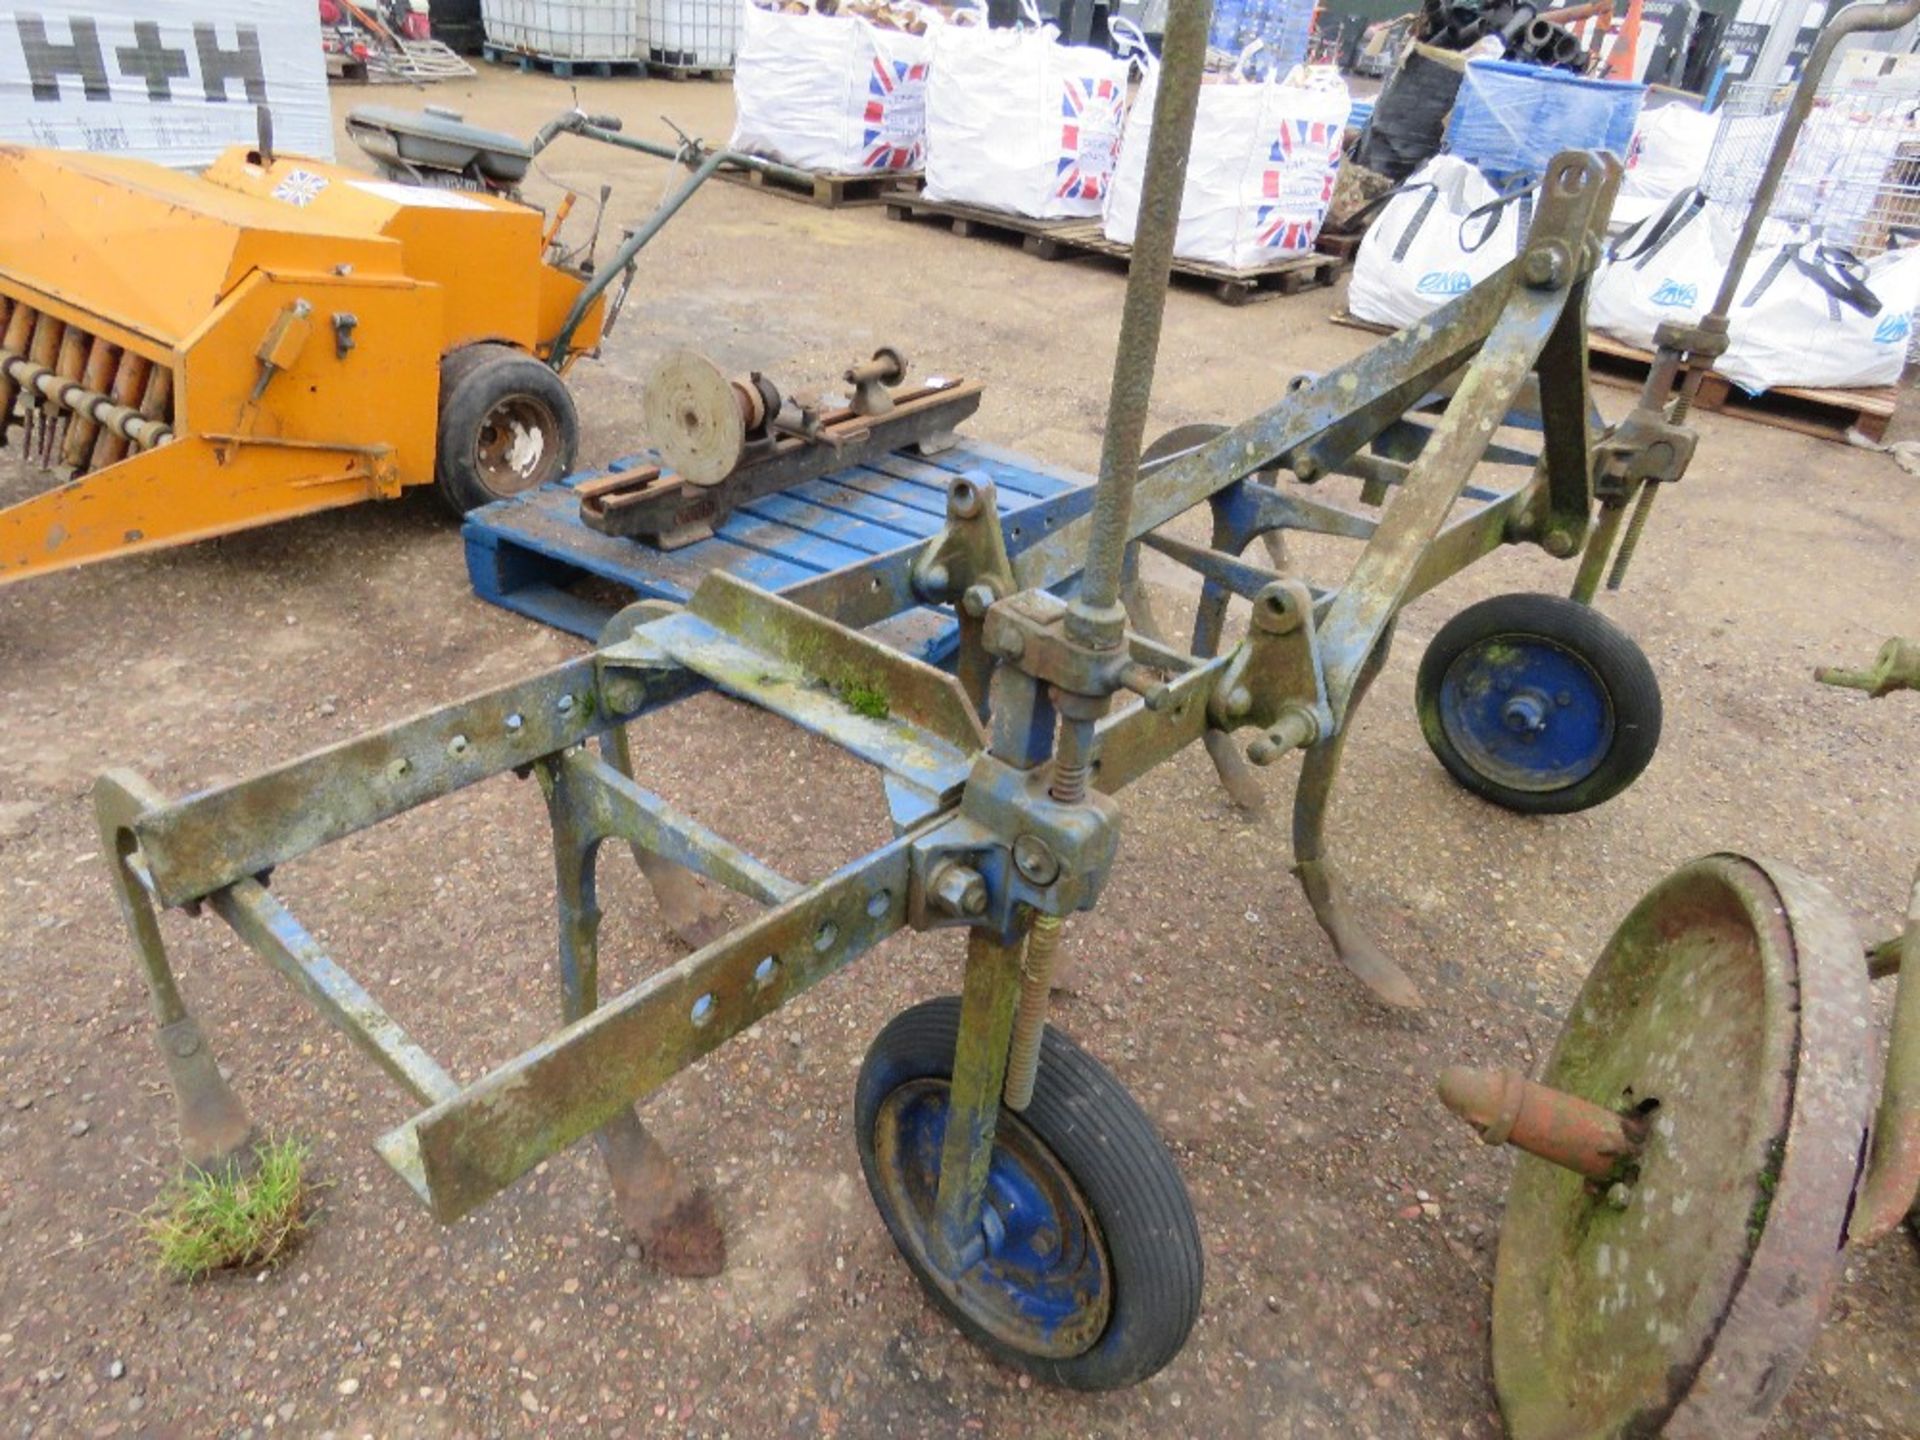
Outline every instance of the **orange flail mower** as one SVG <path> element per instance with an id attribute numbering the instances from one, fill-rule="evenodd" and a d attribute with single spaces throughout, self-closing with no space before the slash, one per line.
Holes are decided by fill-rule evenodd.
<path id="1" fill-rule="evenodd" d="M 234 148 L 197 176 L 130 159 L 0 146 L 0 439 L 53 480 L 21 498 L 19 465 L 0 471 L 0 585 L 88 562 L 197 540 L 436 482 L 459 511 L 563 475 L 572 462 L 578 421 L 555 366 L 596 345 L 605 319 L 604 283 L 562 255 L 541 211 L 498 193 L 408 184 L 309 159 L 271 154 L 270 146 Z M 509 137 L 495 137 L 523 171 L 531 149 Z"/>

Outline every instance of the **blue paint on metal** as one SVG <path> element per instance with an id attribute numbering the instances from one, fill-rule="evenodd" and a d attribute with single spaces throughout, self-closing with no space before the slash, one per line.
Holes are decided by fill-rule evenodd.
<path id="1" fill-rule="evenodd" d="M 1477 770 L 1511 789 L 1539 792 L 1562 789 L 1586 778 L 1602 763 L 1614 739 L 1614 716 L 1610 696 L 1596 672 L 1581 657 L 1541 637 L 1516 634 L 1492 637 L 1459 655 L 1443 677 L 1439 699 L 1441 722 L 1458 753 Z"/>
<path id="2" fill-rule="evenodd" d="M 1078 1206 L 1058 1203 L 1078 1191 L 1051 1155 L 1036 1143 L 1019 1155 L 997 1140 L 990 1162 L 982 1209 L 982 1243 L 971 1247 L 956 1282 L 961 1303 L 969 1309 L 983 1309 L 996 1331 L 1011 1321 L 1046 1338 L 1071 1321 L 1106 1304 L 1107 1277 L 1085 1215 Z M 904 1168 L 902 1191 L 913 1200 L 900 1219 L 923 1228 L 921 1254 L 933 1254 L 931 1230 L 948 1112 L 948 1095 L 945 1087 L 929 1087 L 904 1098 L 894 1114 L 898 1144 L 879 1151 Z M 1000 1126 L 1020 1123 L 1003 1113 Z M 1036 1167 L 1050 1164 L 1054 1173 L 1043 1173 Z"/>
<path id="3" fill-rule="evenodd" d="M 464 535 L 470 580 L 478 598 L 591 640 L 619 604 L 572 594 L 575 583 L 591 577 L 612 582 L 639 597 L 684 603 L 705 573 L 717 569 L 777 593 L 826 573 L 891 555 L 909 556 L 944 525 L 947 484 L 954 474 L 983 469 L 994 478 L 1008 529 L 1039 534 L 1067 517 L 1056 502 L 1090 481 L 991 446 L 965 441 L 940 455 L 924 459 L 898 456 L 810 481 L 742 506 L 712 538 L 667 553 L 630 540 L 599 534 L 580 523 L 574 486 L 599 474 L 629 470 L 649 459 L 641 454 L 484 507 L 468 515 Z M 936 627 L 912 617 L 910 653 L 931 661 L 947 657 L 958 642 L 951 619 Z"/>

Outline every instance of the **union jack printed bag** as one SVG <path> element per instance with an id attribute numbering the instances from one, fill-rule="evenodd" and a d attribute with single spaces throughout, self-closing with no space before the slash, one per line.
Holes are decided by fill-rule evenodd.
<path id="1" fill-rule="evenodd" d="M 770 12 L 747 0 L 734 72 L 736 122 L 730 147 L 827 174 L 920 170 L 925 150 L 925 97 L 931 34 L 940 27 L 940 12 L 926 9 L 929 36 L 881 29 L 856 16 Z"/>
<path id="2" fill-rule="evenodd" d="M 1059 45 L 1055 27 L 1041 24 L 1029 4 L 1030 28 L 1010 29 L 949 25 L 934 33 L 927 97 L 926 193 L 930 199 L 963 203 L 1039 218 L 1100 215 L 1117 155 L 1127 98 L 1128 62 L 1095 47 Z"/>
<path id="3" fill-rule="evenodd" d="M 1351 97 L 1332 67 L 1298 67 L 1283 80 L 1249 80 L 1244 72 L 1258 42 L 1243 55 L 1239 71 L 1201 87 L 1174 254 L 1242 270 L 1312 250 L 1334 191 Z M 1129 115 L 1106 211 L 1104 233 L 1119 244 L 1133 242 L 1144 176 L 1158 66 L 1152 62 Z"/>

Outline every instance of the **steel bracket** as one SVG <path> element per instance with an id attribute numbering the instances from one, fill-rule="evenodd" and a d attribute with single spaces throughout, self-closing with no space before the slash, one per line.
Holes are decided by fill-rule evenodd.
<path id="1" fill-rule="evenodd" d="M 1327 696 L 1324 664 L 1317 640 L 1312 593 L 1303 582 L 1283 578 L 1266 586 L 1253 601 L 1251 627 L 1208 699 L 1209 726 L 1227 731 L 1253 726 L 1269 733 L 1256 743 L 1249 754 L 1261 763 L 1332 734 L 1337 725 Z"/>
<path id="2" fill-rule="evenodd" d="M 955 477 L 948 486 L 946 524 L 915 558 L 911 569 L 914 594 L 925 603 L 961 605 L 967 617 L 979 620 L 994 601 L 1012 593 L 1016 587 L 999 515 L 996 487 L 983 471 Z"/>
<path id="3" fill-rule="evenodd" d="M 994 604 L 986 613 L 984 641 L 987 651 L 1003 662 L 1014 664 L 1034 680 L 1068 696 L 1104 701 L 1124 689 L 1141 695 L 1152 709 L 1166 702 L 1166 687 L 1158 671 L 1135 661 L 1126 642 L 1112 650 L 1085 645 L 1073 637 L 1068 627 L 1069 604 L 1046 590 L 1027 590 Z"/>
<path id="4" fill-rule="evenodd" d="M 1689 467 L 1698 443 L 1698 433 L 1690 427 L 1669 421 L 1663 413 L 1643 405 L 1638 406 L 1599 442 L 1596 493 L 1601 498 L 1624 498 L 1641 482 L 1670 483 L 1680 480 Z"/>
<path id="5" fill-rule="evenodd" d="M 1020 908 L 1060 917 L 1094 906 L 1118 851 L 1118 808 L 1110 798 L 1095 793 L 1073 804 L 1055 800 L 1049 792 L 1050 767 L 1020 769 L 984 752 L 975 758 L 958 813 L 917 840 L 912 847 L 907 922 L 917 930 L 957 927 L 979 927 L 1005 942 L 1025 929 Z M 966 892 L 955 884 L 954 866 L 964 867 L 985 884 Z"/>

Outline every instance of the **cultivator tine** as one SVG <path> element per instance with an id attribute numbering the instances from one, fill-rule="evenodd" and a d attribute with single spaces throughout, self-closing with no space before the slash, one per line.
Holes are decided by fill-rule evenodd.
<path id="1" fill-rule="evenodd" d="M 726 1265 L 725 1235 L 708 1190 L 687 1180 L 670 1153 L 646 1129 L 631 1106 L 595 1133 L 596 1143 L 601 1152 L 613 1190 L 616 1212 L 638 1239 L 645 1259 L 663 1273 L 692 1278 L 718 1276 Z"/>
<path id="2" fill-rule="evenodd" d="M 167 417 L 171 409 L 173 376 L 169 367 L 155 366 L 150 371 L 139 406 L 139 413 L 148 419 L 161 420 Z"/>
<path id="3" fill-rule="evenodd" d="M 99 422 L 86 415 L 76 414 L 71 418 L 61 456 L 62 462 L 78 475 L 88 466 L 100 429 Z M 81 385 L 90 392 L 107 393 L 119 361 L 120 350 L 109 341 L 96 337 L 91 343 L 80 379 Z"/>
<path id="4" fill-rule="evenodd" d="M 129 350 L 123 352 L 115 372 L 110 396 L 114 404 L 131 408 L 138 406 L 143 397 L 152 365 L 145 357 Z M 124 459 L 130 448 L 130 440 L 108 428 L 103 428 L 95 443 L 89 466 L 90 470 L 98 470 Z"/>

